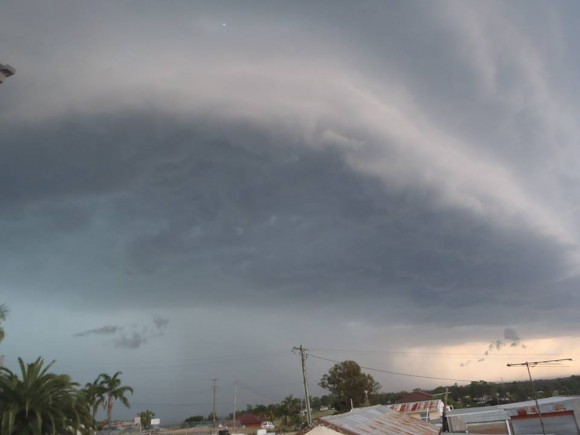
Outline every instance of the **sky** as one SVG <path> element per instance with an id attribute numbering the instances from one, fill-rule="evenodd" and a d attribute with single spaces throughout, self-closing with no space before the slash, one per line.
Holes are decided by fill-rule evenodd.
<path id="1" fill-rule="evenodd" d="M 113 2 L 8 0 L 0 6 L 0 62 L 12 65 L 17 72 L 0 86 L 0 300 L 10 308 L 0 349 L 8 368 L 17 370 L 17 358 L 56 360 L 53 371 L 70 374 L 81 386 L 103 373 L 122 371 L 121 380 L 135 389 L 130 410 L 115 406 L 115 418 L 130 418 L 144 409 L 153 410 L 163 423 L 211 413 L 214 385 L 219 416 L 238 408 L 303 396 L 300 359 L 293 347 L 307 347 L 307 373 L 311 394 L 322 395 L 318 381 L 336 361 L 355 360 L 379 381 L 384 392 L 485 380 L 497 382 L 527 378 L 526 370 L 505 364 L 573 357 L 561 367 L 534 368 L 535 378 L 578 374 L 580 259 L 580 114 L 578 76 L 579 5 L 575 2 L 379 1 L 135 1 Z"/>

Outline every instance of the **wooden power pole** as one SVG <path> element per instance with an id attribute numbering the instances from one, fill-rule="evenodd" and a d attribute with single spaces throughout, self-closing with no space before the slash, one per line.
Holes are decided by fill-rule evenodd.
<path id="1" fill-rule="evenodd" d="M 213 426 L 215 429 L 216 425 L 216 399 L 217 383 L 218 379 L 213 377 L 212 381 L 213 399 L 213 408 L 212 414 Z"/>
<path id="2" fill-rule="evenodd" d="M 301 345 L 298 347 L 294 347 L 292 351 L 299 351 L 301 358 L 301 366 L 302 370 L 305 398 L 307 417 L 307 425 L 310 427 L 312 424 L 312 419 L 310 403 L 310 399 L 308 389 L 307 377 L 306 372 L 306 349 Z"/>

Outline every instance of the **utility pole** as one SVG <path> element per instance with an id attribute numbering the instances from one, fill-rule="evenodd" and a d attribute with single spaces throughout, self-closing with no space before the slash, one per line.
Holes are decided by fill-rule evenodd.
<path id="1" fill-rule="evenodd" d="M 518 363 L 508 363 L 507 365 L 508 367 L 519 366 L 525 366 L 527 369 L 529 377 L 531 383 L 532 391 L 534 399 L 542 430 L 543 435 L 546 435 L 545 427 L 536 393 L 534 383 L 531 375 L 530 366 L 536 367 L 536 366 L 544 364 L 557 363 L 564 361 L 572 361 L 571 357 L 564 359 L 548 360 L 542 361 L 538 361 Z"/>
<path id="2" fill-rule="evenodd" d="M 237 381 L 235 381 L 234 384 L 234 392 L 233 411 L 233 432 L 235 432 L 236 426 L 236 418 L 237 398 Z"/>
<path id="3" fill-rule="evenodd" d="M 447 403 L 449 392 L 449 390 L 447 386 L 444 393 L 437 393 L 432 395 L 435 396 L 443 396 L 443 411 L 441 416 L 442 420 L 442 427 L 440 433 L 445 433 L 449 431 L 447 417 Z M 430 420 L 430 415 L 428 411 L 428 417 Z"/>
<path id="4" fill-rule="evenodd" d="M 213 385 L 212 387 L 213 391 L 213 410 L 212 412 L 213 426 L 215 430 L 216 424 L 216 399 L 217 383 L 218 379 L 213 377 L 212 381 Z"/>
<path id="5" fill-rule="evenodd" d="M 292 351 L 299 351 L 301 358 L 301 365 L 302 369 L 303 379 L 305 398 L 307 417 L 307 425 L 310 427 L 312 424 L 312 420 L 310 402 L 306 372 L 306 349 L 301 345 L 298 347 L 294 347 Z"/>

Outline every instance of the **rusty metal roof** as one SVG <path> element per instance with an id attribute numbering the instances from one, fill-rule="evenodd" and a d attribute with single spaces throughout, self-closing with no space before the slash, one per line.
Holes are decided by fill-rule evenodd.
<path id="1" fill-rule="evenodd" d="M 433 412 L 437 411 L 442 412 L 444 405 L 440 398 L 435 400 L 429 400 L 416 402 L 398 403 L 393 404 L 389 406 L 390 408 L 400 412 Z"/>
<path id="2" fill-rule="evenodd" d="M 439 430 L 437 426 L 427 423 L 403 413 L 390 409 L 388 406 L 380 405 L 363 408 L 356 408 L 349 412 L 344 414 L 322 417 L 320 419 L 325 425 L 341 432 L 353 435 L 366 434 L 390 434 L 413 435 L 433 435 L 438 434 Z"/>

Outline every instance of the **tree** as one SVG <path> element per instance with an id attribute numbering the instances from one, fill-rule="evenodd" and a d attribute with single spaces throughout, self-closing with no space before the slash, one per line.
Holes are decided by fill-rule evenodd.
<path id="1" fill-rule="evenodd" d="M 0 307 L 0 322 L 4 321 L 8 312 L 7 306 L 5 304 L 1 304 Z M 0 342 L 3 340 L 5 335 L 4 330 L 2 326 L 0 326 Z"/>
<path id="2" fill-rule="evenodd" d="M 142 428 L 146 429 L 150 429 L 151 425 L 151 419 L 155 417 L 155 413 L 154 412 L 147 409 L 146 411 L 141 411 L 138 415 L 140 418 L 140 420 Z"/>
<path id="3" fill-rule="evenodd" d="M 116 400 L 119 400 L 122 404 L 128 408 L 130 408 L 129 402 L 126 396 L 127 391 L 133 394 L 133 388 L 129 386 L 123 386 L 119 377 L 122 373 L 121 371 L 115 373 L 112 377 L 105 373 L 100 374 L 98 378 L 97 378 L 104 389 L 106 399 L 105 403 L 107 411 L 107 425 L 110 429 L 113 405 Z"/>
<path id="4" fill-rule="evenodd" d="M 378 392 L 380 388 L 380 384 L 375 381 L 371 375 L 363 373 L 360 366 L 354 361 L 347 360 L 336 364 L 322 378 L 319 384 L 322 388 L 329 391 L 333 397 L 333 405 L 337 411 L 342 412 L 348 411 L 351 407 L 351 400 L 354 407 L 360 406 L 364 404 L 369 395 Z"/>
<path id="5" fill-rule="evenodd" d="M 280 405 L 283 415 L 283 420 L 284 427 L 288 428 L 292 425 L 296 425 L 299 421 L 299 414 L 301 410 L 301 400 L 290 395 L 283 399 Z"/>
<path id="6" fill-rule="evenodd" d="M 91 383 L 86 383 L 83 390 L 89 407 L 90 407 L 93 420 L 96 427 L 96 415 L 100 406 L 104 407 L 106 399 L 105 396 L 106 391 L 104 386 L 102 383 L 100 376 Z"/>
<path id="7" fill-rule="evenodd" d="M 45 366 L 42 357 L 27 365 L 19 358 L 21 377 L 6 368 L 0 368 L 0 433 L 8 435 L 46 435 L 50 434 L 75 435 L 79 432 L 83 434 L 88 434 L 92 431 L 93 423 L 84 392 L 77 390 L 78 384 L 72 382 L 69 376 L 63 374 L 59 375 L 47 372 L 55 361 Z"/>

